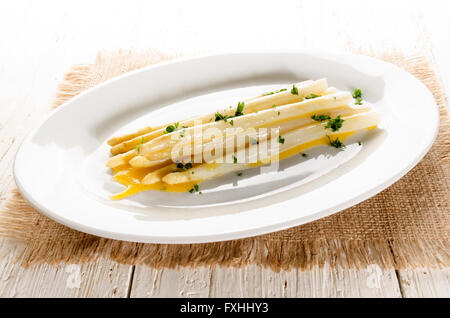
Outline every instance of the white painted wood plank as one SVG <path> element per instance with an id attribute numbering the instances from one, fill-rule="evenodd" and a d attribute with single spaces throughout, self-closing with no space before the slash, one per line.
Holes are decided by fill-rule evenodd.
<path id="1" fill-rule="evenodd" d="M 200 267 L 195 269 L 183 268 L 178 270 L 158 269 L 149 268 L 144 265 L 138 265 L 135 270 L 130 297 L 334 297 L 402 297 L 394 269 L 382 270 L 375 266 L 362 270 L 352 269 L 348 270 L 338 269 L 331 269 L 327 266 L 304 271 L 296 270 L 275 272 L 269 269 L 254 265 L 249 265 L 242 268 L 208 267 Z"/>
<path id="2" fill-rule="evenodd" d="M 16 263 L 16 256 L 20 253 L 22 249 L 21 245 L 11 240 L 0 240 L 0 297 L 119 297 L 127 297 L 128 293 L 132 267 L 128 265 L 122 265 L 107 259 L 100 259 L 96 262 L 89 263 L 81 265 L 75 264 L 66 264 L 50 265 L 46 264 L 38 265 L 34 265 L 28 268 L 25 268 Z"/>
<path id="3" fill-rule="evenodd" d="M 439 269 L 421 268 L 415 269 L 398 270 L 402 292 L 404 297 L 411 298 L 423 297 L 432 298 L 450 298 L 450 268 Z"/>

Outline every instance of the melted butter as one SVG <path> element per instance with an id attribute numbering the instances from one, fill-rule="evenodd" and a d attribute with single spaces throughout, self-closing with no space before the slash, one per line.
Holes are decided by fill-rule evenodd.
<path id="1" fill-rule="evenodd" d="M 144 191 L 153 190 L 172 192 L 187 192 L 192 189 L 195 183 L 193 182 L 183 183 L 171 185 L 165 183 L 161 181 L 150 185 L 146 185 L 141 183 L 142 179 L 149 173 L 150 173 L 162 167 L 141 168 L 141 169 L 132 168 L 130 165 L 126 164 L 113 169 L 114 174 L 113 177 L 115 181 L 127 187 L 125 190 L 110 197 L 112 198 L 110 199 L 117 200 L 123 199 L 127 197 Z"/>
<path id="2" fill-rule="evenodd" d="M 280 153 L 279 156 L 279 160 L 282 160 L 298 154 L 302 152 L 307 149 L 318 146 L 323 145 L 329 145 L 329 140 L 327 136 L 323 137 L 323 138 L 302 144 L 289 149 Z M 355 133 L 356 132 L 346 132 L 348 133 L 330 134 L 330 138 L 336 139 L 337 137 L 341 141 L 343 141 Z"/>
<path id="3" fill-rule="evenodd" d="M 128 164 L 113 168 L 114 173 L 113 177 L 115 181 L 127 187 L 125 190 L 112 196 L 111 199 L 118 200 L 123 199 L 127 197 L 144 191 L 153 190 L 172 192 L 187 192 L 193 188 L 194 184 L 200 182 L 190 182 L 171 185 L 160 181 L 150 185 L 141 184 L 142 179 L 149 173 L 161 168 L 163 166 L 157 166 L 149 168 L 143 168 L 139 169 L 133 168 Z M 293 147 L 280 153 L 278 157 L 273 157 L 269 160 L 282 160 L 298 154 L 310 148 L 322 145 L 329 145 L 329 139 L 325 136 L 322 138 L 312 141 Z M 335 138 L 339 138 L 339 140 L 344 141 L 356 132 L 348 132 L 346 133 L 340 133 L 330 134 L 330 137 Z M 250 166 L 254 167 L 269 163 L 271 161 L 265 162 L 257 161 L 259 162 L 250 164 Z M 207 165 L 209 169 L 214 169 L 220 164 L 212 163 Z M 369 130 L 376 128 L 378 126 L 373 126 L 366 129 Z"/>
<path id="4" fill-rule="evenodd" d="M 326 145 L 330 144 L 328 137 L 324 136 L 325 137 L 319 139 L 308 142 L 301 144 L 279 153 L 279 155 L 264 161 L 259 161 L 256 163 L 250 164 L 251 167 L 255 167 L 266 164 L 270 163 L 272 161 L 280 161 L 286 159 L 290 157 L 298 154 L 306 150 L 317 146 Z M 340 141 L 343 141 L 355 133 L 354 131 L 352 132 L 340 133 L 330 134 L 330 137 L 334 139 L 338 137 Z M 374 126 L 367 129 L 372 129 L 377 126 Z"/>

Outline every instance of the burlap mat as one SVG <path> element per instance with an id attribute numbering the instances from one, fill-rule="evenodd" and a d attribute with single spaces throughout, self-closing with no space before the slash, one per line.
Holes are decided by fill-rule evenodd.
<path id="1" fill-rule="evenodd" d="M 364 267 L 370 264 L 398 268 L 423 266 L 434 267 L 450 266 L 449 239 L 450 220 L 449 215 L 449 156 L 450 132 L 445 98 L 433 68 L 424 56 L 404 56 L 400 54 L 384 54 L 377 57 L 398 65 L 417 77 L 432 91 L 441 111 L 441 125 L 438 137 L 431 150 L 414 169 L 399 181 L 373 198 L 337 214 L 308 224 L 283 231 L 254 238 L 217 243 L 184 245 L 144 244 L 109 240 L 78 232 L 56 223 L 37 212 L 15 191 L 0 214 L 0 235 L 20 240 L 23 244 L 22 264 L 26 266 L 36 263 L 79 262 L 91 261 L 103 256 L 123 263 L 132 264 L 144 263 L 156 267 L 194 266 L 213 264 L 240 266 L 249 263 L 267 265 L 276 270 L 291 267 L 309 268 L 326 263 L 332 267 L 338 264 L 342 267 Z M 88 88 L 120 74 L 151 64 L 174 58 L 152 51 L 142 54 L 134 54 L 130 52 L 100 53 L 95 64 L 73 66 L 60 85 L 55 105 L 59 105 Z"/>

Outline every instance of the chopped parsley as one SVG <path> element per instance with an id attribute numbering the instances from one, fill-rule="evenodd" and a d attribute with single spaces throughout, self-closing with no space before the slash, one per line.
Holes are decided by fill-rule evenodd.
<path id="1" fill-rule="evenodd" d="M 340 149 L 338 148 L 343 148 L 346 146 L 339 140 L 338 136 L 335 140 L 331 140 L 331 138 L 327 135 L 328 138 L 331 146 Z"/>
<path id="2" fill-rule="evenodd" d="M 180 127 L 178 122 L 177 122 L 172 125 L 167 126 L 164 132 L 164 134 L 172 133 L 173 132 L 177 130 L 182 129 L 188 128 L 189 127 L 185 126 Z M 184 132 L 182 136 L 183 138 L 184 136 Z"/>
<path id="3" fill-rule="evenodd" d="M 278 117 L 281 113 L 279 110 L 277 114 L 278 114 Z"/>
<path id="4" fill-rule="evenodd" d="M 136 149 L 138 154 L 140 154 L 141 148 L 141 147 L 144 143 L 145 142 L 145 138 L 143 136 L 140 143 L 140 144 L 134 148 Z"/>
<path id="5" fill-rule="evenodd" d="M 239 102 L 235 113 L 236 118 L 238 116 L 242 116 L 243 114 L 243 110 L 245 106 L 245 103 L 243 102 Z"/>
<path id="6" fill-rule="evenodd" d="M 294 83 L 293 86 L 291 90 L 291 94 L 294 95 L 298 95 L 298 89 L 295 85 Z"/>
<path id="7" fill-rule="evenodd" d="M 183 169 L 181 170 L 186 171 L 191 168 L 192 168 L 192 164 L 193 163 L 189 162 L 185 164 L 184 164 L 181 162 L 177 162 L 177 168 L 179 169 Z M 179 171 L 178 169 L 177 172 Z"/>
<path id="8" fill-rule="evenodd" d="M 353 93 L 353 98 L 357 99 L 358 98 L 362 98 L 362 93 L 361 89 L 355 89 Z"/>
<path id="9" fill-rule="evenodd" d="M 362 144 L 362 142 L 360 141 L 358 141 L 358 145 L 361 146 Z"/>
<path id="10" fill-rule="evenodd" d="M 223 115 L 218 112 L 216 112 L 215 115 L 215 121 L 219 121 L 222 120 L 227 121 L 228 119 L 233 117 L 234 116 L 224 115 Z"/>
<path id="11" fill-rule="evenodd" d="M 243 174 L 244 173 L 241 172 L 237 173 L 237 176 L 242 176 Z"/>
<path id="12" fill-rule="evenodd" d="M 303 157 L 307 158 L 308 156 L 308 154 L 304 153 L 302 153 L 302 157 Z"/>
<path id="13" fill-rule="evenodd" d="M 331 119 L 331 117 L 327 115 L 317 115 L 315 114 L 310 117 L 313 119 L 313 120 L 321 122 L 327 120 Z"/>
<path id="14" fill-rule="evenodd" d="M 272 104 L 272 108 L 275 108 L 276 107 L 275 103 L 273 106 Z"/>
<path id="15" fill-rule="evenodd" d="M 263 95 L 261 96 L 266 96 L 271 95 L 282 92 L 287 90 L 286 88 L 282 88 L 284 89 L 277 90 L 270 92 L 261 94 Z"/>
<path id="16" fill-rule="evenodd" d="M 243 110 L 245 106 L 245 103 L 243 102 L 239 102 L 236 110 L 234 116 L 232 115 L 224 115 L 218 112 L 215 113 L 215 120 L 216 122 L 222 120 L 223 120 L 226 122 L 228 122 L 228 120 L 233 118 L 235 117 L 242 116 L 243 114 Z M 233 127 L 234 125 L 234 121 L 232 120 L 231 119 L 230 123 Z"/>
<path id="17" fill-rule="evenodd" d="M 167 189 L 167 187 L 165 186 L 161 188 L 160 187 L 160 191 L 166 191 Z"/>
<path id="18" fill-rule="evenodd" d="M 170 125 L 166 127 L 165 133 L 170 133 L 178 129 L 179 125 L 178 121 L 177 123 L 173 124 L 175 125 Z"/>
<path id="19" fill-rule="evenodd" d="M 199 187 L 198 184 L 194 184 L 193 186 L 194 187 L 190 189 L 189 192 L 192 193 L 197 192 L 199 191 Z"/>
<path id="20" fill-rule="evenodd" d="M 304 97 L 304 99 L 311 99 L 315 98 L 320 97 L 320 95 L 312 94 L 312 93 L 309 95 Z"/>
<path id="21" fill-rule="evenodd" d="M 285 140 L 283 137 L 279 136 L 278 137 L 278 142 L 282 144 L 284 144 Z"/>
<path id="22" fill-rule="evenodd" d="M 356 101 L 355 100 L 355 105 L 362 105 L 362 93 L 361 89 L 355 89 L 353 93 L 353 97 Z"/>
<path id="23" fill-rule="evenodd" d="M 329 119 L 327 125 L 326 123 L 325 129 L 330 129 L 334 132 L 339 130 L 341 128 L 344 121 L 343 118 L 342 120 L 339 114 L 337 117 L 333 119 Z"/>
<path id="24" fill-rule="evenodd" d="M 238 160 L 237 157 L 235 155 L 232 155 L 234 165 L 235 163 L 236 165 Z"/>

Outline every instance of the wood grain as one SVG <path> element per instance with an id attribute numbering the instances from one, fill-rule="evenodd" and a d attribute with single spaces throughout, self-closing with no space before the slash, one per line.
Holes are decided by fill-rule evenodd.
<path id="1" fill-rule="evenodd" d="M 394 270 L 382 270 L 373 266 L 365 270 L 350 269 L 352 270 L 332 269 L 326 265 L 323 269 L 316 268 L 306 271 L 296 270 L 276 272 L 254 265 L 250 265 L 243 268 L 205 267 L 190 269 L 173 270 L 165 269 L 158 270 L 143 266 L 137 266 L 132 284 L 131 297 L 267 297 L 401 297 L 400 288 Z M 177 295 L 173 293 L 174 289 L 178 291 Z"/>
<path id="2" fill-rule="evenodd" d="M 27 132 L 48 114 L 58 82 L 71 63 L 91 62 L 99 49 L 135 48 L 140 49 L 155 48 L 186 53 L 258 49 L 276 49 L 280 50 L 310 48 L 341 50 L 351 47 L 368 51 L 397 50 L 404 52 L 424 52 L 432 47 L 445 86 L 450 92 L 450 40 L 448 30 L 450 26 L 444 1 L 379 1 L 363 2 L 354 0 L 342 1 L 242 1 L 212 2 L 203 0 L 158 2 L 158 6 L 148 1 L 107 1 L 26 1 L 0 2 L 0 122 L 0 209 L 14 185 L 12 170 L 14 155 Z M 18 296 L 105 297 L 161 297 L 165 296 L 188 297 L 210 296 L 275 297 L 436 297 L 449 297 L 449 271 L 432 269 L 379 270 L 375 267 L 364 270 L 317 268 L 307 271 L 274 272 L 254 265 L 239 269 L 208 267 L 194 269 L 156 270 L 142 266 L 133 267 L 118 264 L 106 259 L 76 267 L 69 264 L 43 265 L 24 268 L 15 263 L 21 252 L 20 245 L 10 240 L 0 239 L 0 297 Z M 73 287 L 73 274 L 79 271 L 81 279 L 80 288 Z"/>
<path id="3" fill-rule="evenodd" d="M 20 245 L 11 240 L 3 240 L 0 244 L 0 297 L 112 297 L 127 297 L 129 292 L 129 284 L 131 280 L 132 267 L 127 265 L 121 265 L 107 259 L 101 259 L 97 262 L 79 265 L 77 264 L 65 264 L 51 265 L 47 264 L 37 265 L 27 268 L 17 265 L 16 258 L 20 254 L 22 249 Z"/>

